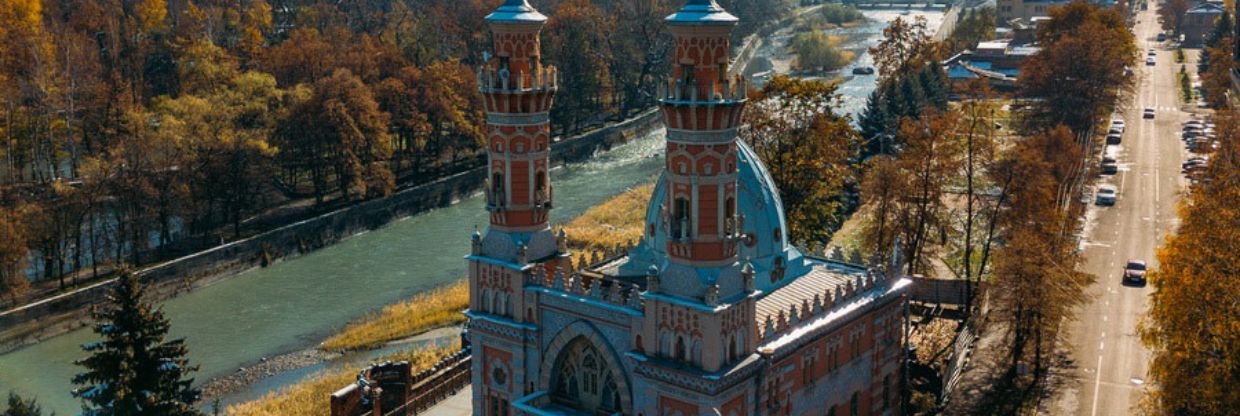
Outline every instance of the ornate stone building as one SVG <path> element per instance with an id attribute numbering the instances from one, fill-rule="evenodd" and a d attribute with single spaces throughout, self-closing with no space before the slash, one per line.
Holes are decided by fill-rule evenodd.
<path id="1" fill-rule="evenodd" d="M 636 246 L 571 261 L 562 235 L 553 236 L 546 218 L 553 196 L 547 177 L 548 143 L 547 113 L 558 85 L 555 70 L 540 64 L 539 33 L 547 18 L 522 0 L 508 0 L 486 19 L 493 31 L 495 55 L 478 76 L 488 111 L 490 178 L 487 194 L 492 223 L 484 235 L 475 232 L 469 262 L 471 288 L 469 338 L 473 353 L 473 399 L 475 415 L 543 414 L 706 415 L 899 415 L 899 388 L 904 356 L 905 297 L 910 281 L 852 264 L 807 255 L 789 244 L 779 192 L 756 153 L 736 138 L 746 99 L 746 82 L 729 74 L 729 38 L 737 19 L 710 0 L 692 0 L 665 20 L 675 40 L 673 71 L 658 92 L 667 128 L 666 163 L 647 211 L 645 235 Z"/>

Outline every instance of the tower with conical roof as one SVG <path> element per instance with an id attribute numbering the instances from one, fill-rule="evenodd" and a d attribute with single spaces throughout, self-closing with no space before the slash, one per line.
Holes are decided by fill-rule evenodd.
<path id="1" fill-rule="evenodd" d="M 479 72 L 479 86 L 487 113 L 486 139 L 488 160 L 487 209 L 490 213 L 490 226 L 483 243 L 482 254 L 497 260 L 515 261 L 522 251 L 526 259 L 543 259 L 556 253 L 555 239 L 549 228 L 548 215 L 553 205 L 553 193 L 549 175 L 550 134 L 549 113 L 557 87 L 557 75 L 554 67 L 544 67 L 541 62 L 540 32 L 547 18 L 523 0 L 507 0 L 486 18 L 492 32 L 494 54 Z"/>
<path id="2" fill-rule="evenodd" d="M 469 341 L 473 348 L 473 393 L 476 414 L 507 414 L 513 399 L 525 393 L 526 377 L 520 366 L 528 359 L 518 348 L 497 348 L 496 345 L 510 345 L 513 337 L 529 332 L 533 316 L 528 313 L 524 287 L 536 271 L 542 275 L 565 266 L 567 258 L 563 235 L 555 236 L 549 227 L 548 216 L 553 206 L 553 190 L 550 180 L 550 143 L 549 113 L 558 84 L 555 67 L 541 65 L 540 33 L 547 18 L 524 0 L 506 0 L 486 18 L 493 38 L 492 50 L 485 54 L 487 61 L 478 71 L 478 82 L 486 112 L 487 174 L 485 192 L 489 223 L 486 231 L 473 233 L 471 254 L 466 257 L 469 264 L 470 301 L 468 315 L 471 319 Z"/>
<path id="3" fill-rule="evenodd" d="M 666 189 L 668 204 L 663 207 L 664 227 L 668 230 L 667 252 L 673 262 L 698 266 L 723 266 L 736 262 L 740 218 L 736 211 L 737 188 L 737 129 L 746 100 L 746 87 L 742 78 L 729 76 L 730 33 L 739 20 L 711 0 L 691 0 L 680 10 L 665 19 L 674 37 L 672 73 L 661 90 L 660 99 L 667 128 Z"/>

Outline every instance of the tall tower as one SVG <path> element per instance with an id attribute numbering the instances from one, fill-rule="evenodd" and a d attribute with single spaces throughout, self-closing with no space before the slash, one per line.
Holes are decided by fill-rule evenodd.
<path id="1" fill-rule="evenodd" d="M 498 260 L 515 261 L 520 253 L 524 258 L 532 260 L 542 259 L 556 253 L 556 245 L 548 224 L 548 215 L 552 206 L 553 194 L 549 176 L 550 135 L 549 112 L 557 86 L 555 67 L 542 66 L 539 34 L 547 18 L 523 0 L 508 0 L 486 18 L 493 34 L 494 55 L 479 72 L 479 84 L 487 113 L 487 152 L 488 156 L 487 209 L 490 213 L 490 229 L 482 245 L 482 254 Z"/>
<path id="2" fill-rule="evenodd" d="M 666 204 L 662 214 L 668 234 L 667 251 L 672 262 L 697 266 L 723 266 L 736 263 L 738 238 L 742 233 L 736 208 L 737 190 L 737 129 L 746 100 L 746 87 L 742 77 L 730 77 L 728 72 L 730 33 L 739 20 L 711 0 L 690 0 L 681 10 L 665 19 L 674 37 L 674 56 L 672 74 L 663 89 L 660 100 L 667 128 L 666 170 L 668 180 Z"/>
<path id="3" fill-rule="evenodd" d="M 549 178 L 550 161 L 549 112 L 557 86 L 555 67 L 542 66 L 539 34 L 547 18 L 523 0 L 507 0 L 486 18 L 492 32 L 494 53 L 478 72 L 479 87 L 487 113 L 486 131 L 488 163 L 486 195 L 489 224 L 485 236 L 475 231 L 468 260 L 470 292 L 469 317 L 469 345 L 473 353 L 472 375 L 474 415 L 507 415 L 515 399 L 529 393 L 530 380 L 525 365 L 539 362 L 528 350 L 513 347 L 513 338 L 535 337 L 537 317 L 531 309 L 538 304 L 526 298 L 525 285 L 540 267 L 542 273 L 565 266 L 566 251 L 563 236 L 554 236 L 549 228 L 548 215 L 552 207 L 553 193 Z"/>

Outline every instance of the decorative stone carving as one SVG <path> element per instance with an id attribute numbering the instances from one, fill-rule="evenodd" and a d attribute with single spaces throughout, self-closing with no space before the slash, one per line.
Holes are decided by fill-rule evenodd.
<path id="1" fill-rule="evenodd" d="M 660 283 L 658 266 L 652 265 L 647 269 L 647 293 L 658 293 Z"/>
<path id="2" fill-rule="evenodd" d="M 476 256 L 481 253 L 482 241 L 482 235 L 476 226 L 471 236 L 471 254 Z"/>
<path id="3" fill-rule="evenodd" d="M 632 308 L 641 310 L 642 306 L 642 300 L 639 292 L 640 288 L 635 284 L 630 286 L 627 296 L 627 304 Z"/>
<path id="4" fill-rule="evenodd" d="M 756 290 L 754 277 L 755 273 L 752 263 L 747 260 L 740 270 L 740 272 L 743 278 L 744 288 L 746 293 L 752 293 Z"/>
<path id="5" fill-rule="evenodd" d="M 567 234 L 565 230 L 561 228 L 558 233 L 556 237 L 556 245 L 559 252 L 564 253 L 568 253 L 568 246 L 567 248 L 568 241 Z"/>
<path id="6" fill-rule="evenodd" d="M 719 305 L 719 286 L 716 284 L 708 287 L 705 294 L 704 301 L 707 306 L 711 306 L 713 307 Z"/>
<path id="7" fill-rule="evenodd" d="M 523 266 L 527 264 L 527 253 L 528 249 L 525 244 L 521 244 L 519 247 L 518 245 L 516 261 L 518 265 L 522 265 Z"/>

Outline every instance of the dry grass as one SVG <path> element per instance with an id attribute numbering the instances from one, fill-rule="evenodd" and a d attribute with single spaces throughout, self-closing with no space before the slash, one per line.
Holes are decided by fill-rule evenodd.
<path id="1" fill-rule="evenodd" d="M 231 416 L 330 416 L 330 394 L 356 381 L 357 373 L 363 365 L 359 363 L 356 367 L 346 366 L 340 369 L 325 371 L 300 382 L 251 401 L 228 406 L 224 413 Z M 459 345 L 411 350 L 383 358 L 395 361 L 403 360 L 411 362 L 415 373 L 429 367 L 441 358 L 458 350 Z"/>
<path id="2" fill-rule="evenodd" d="M 563 226 L 568 235 L 572 248 L 576 251 L 591 251 L 613 246 L 631 241 L 636 242 L 642 237 L 645 213 L 654 189 L 654 184 L 647 184 L 629 190 L 603 203 L 591 208 L 574 220 Z"/>
<path id="3" fill-rule="evenodd" d="M 405 338 L 434 328 L 461 323 L 466 319 L 461 311 L 468 307 L 469 291 L 468 283 L 465 279 L 430 292 L 419 294 L 411 299 L 387 306 L 380 311 L 369 315 L 356 322 L 350 324 L 342 331 L 324 341 L 321 346 L 325 351 L 342 351 L 362 349 L 379 345 L 394 340 Z"/>

